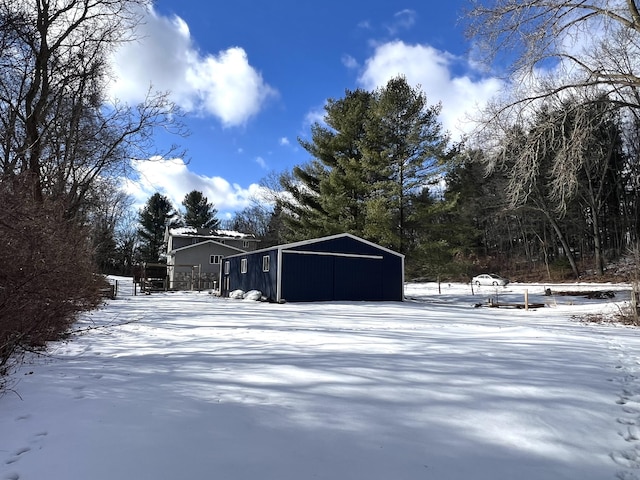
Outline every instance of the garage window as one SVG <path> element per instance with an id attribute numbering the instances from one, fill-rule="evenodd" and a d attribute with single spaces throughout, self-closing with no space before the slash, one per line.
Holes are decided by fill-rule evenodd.
<path id="1" fill-rule="evenodd" d="M 230 263 L 229 261 L 225 261 L 224 266 L 224 272 L 225 274 L 229 274 L 230 268 Z"/>
<path id="2" fill-rule="evenodd" d="M 269 272 L 270 268 L 270 259 L 269 255 L 265 255 L 262 259 L 262 268 L 263 272 Z"/>
<path id="3" fill-rule="evenodd" d="M 210 264 L 220 264 L 222 256 L 220 255 L 210 255 Z"/>
<path id="4" fill-rule="evenodd" d="M 247 273 L 247 260 L 248 259 L 244 258 L 242 259 L 241 260 L 241 273 L 243 274 Z"/>

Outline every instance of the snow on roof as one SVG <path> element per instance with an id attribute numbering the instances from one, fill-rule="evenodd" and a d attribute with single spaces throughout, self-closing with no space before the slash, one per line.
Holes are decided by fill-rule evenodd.
<path id="1" fill-rule="evenodd" d="M 172 228 L 168 230 L 171 235 L 182 235 L 193 234 L 197 234 L 197 230 L 193 227 L 180 227 L 176 228 Z"/>
<path id="2" fill-rule="evenodd" d="M 169 234 L 173 236 L 193 236 L 217 238 L 254 238 L 254 235 L 231 230 L 211 229 L 191 227 L 178 227 L 169 229 Z"/>

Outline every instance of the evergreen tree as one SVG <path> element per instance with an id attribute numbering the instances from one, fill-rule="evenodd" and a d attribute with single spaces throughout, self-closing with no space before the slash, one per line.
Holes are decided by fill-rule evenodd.
<path id="1" fill-rule="evenodd" d="M 385 87 L 378 89 L 374 95 L 375 102 L 369 116 L 366 141 L 364 145 L 364 152 L 371 166 L 381 179 L 374 183 L 376 192 L 375 206 L 368 218 L 368 226 L 375 225 L 382 229 L 380 233 L 370 232 L 371 236 L 389 236 L 388 245 L 403 253 L 409 251 L 406 242 L 408 234 L 406 224 L 411 199 L 439 180 L 443 165 L 453 152 L 447 152 L 448 137 L 442 130 L 438 117 L 441 109 L 440 105 L 429 106 L 425 95 L 420 90 L 409 85 L 404 77 L 397 77 L 390 80 Z M 384 214 L 384 221 L 380 220 Z"/>
<path id="2" fill-rule="evenodd" d="M 347 232 L 363 237 L 404 253 L 407 249 L 403 240 L 406 235 L 407 210 L 411 196 L 425 188 L 438 177 L 442 163 L 447 157 L 446 147 L 448 140 L 437 119 L 441 107 L 427 105 L 426 95 L 408 85 L 405 78 L 397 77 L 388 82 L 386 86 L 374 92 L 360 90 L 348 91 L 343 99 L 329 101 L 325 107 L 325 124 L 316 123 L 312 128 L 311 139 L 300 143 L 313 157 L 307 164 L 295 167 L 292 172 L 281 175 L 281 187 L 288 194 L 278 200 L 288 227 L 296 239 Z"/>
<path id="3" fill-rule="evenodd" d="M 185 208 L 184 223 L 187 227 L 206 228 L 217 229 L 220 225 L 220 220 L 216 218 L 217 211 L 212 203 L 208 203 L 208 199 L 200 191 L 194 190 L 185 195 L 182 204 Z"/>
<path id="4" fill-rule="evenodd" d="M 168 198 L 156 192 L 147 202 L 145 206 L 139 213 L 139 219 L 140 227 L 137 232 L 140 238 L 140 256 L 142 261 L 146 262 L 155 263 L 161 261 L 164 245 L 164 237 L 166 226 L 172 227 L 176 225 L 175 221 L 177 214 Z"/>

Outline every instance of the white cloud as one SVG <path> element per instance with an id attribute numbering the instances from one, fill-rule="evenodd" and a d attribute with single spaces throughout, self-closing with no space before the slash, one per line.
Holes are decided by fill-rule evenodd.
<path id="1" fill-rule="evenodd" d="M 226 126 L 240 126 L 259 112 L 267 100 L 278 93 L 264 81 L 259 71 L 250 65 L 246 52 L 240 47 L 232 47 L 214 54 L 200 52 L 193 43 L 188 26 L 180 17 L 167 18 L 150 9 L 137 34 L 140 40 L 122 45 L 114 56 L 113 66 L 115 78 L 111 85 L 111 95 L 124 101 L 135 102 L 142 100 L 151 85 L 154 90 L 171 92 L 172 99 L 186 111 L 215 116 Z"/>
<path id="2" fill-rule="evenodd" d="M 259 156 L 255 159 L 256 162 L 261 168 L 266 170 L 268 168 L 265 159 Z"/>
<path id="3" fill-rule="evenodd" d="M 411 28 L 415 24 L 417 15 L 415 11 L 410 9 L 404 9 L 394 14 L 393 23 L 386 27 L 388 31 L 391 35 L 395 35 L 397 33 L 401 30 L 407 30 Z"/>
<path id="4" fill-rule="evenodd" d="M 281 139 L 280 137 L 279 144 L 282 146 L 286 146 L 290 145 L 290 142 L 288 138 L 286 137 L 282 137 Z"/>
<path id="5" fill-rule="evenodd" d="M 385 85 L 390 79 L 399 75 L 404 75 L 412 86 L 420 86 L 430 104 L 442 103 L 441 120 L 444 127 L 456 138 L 472 130 L 472 126 L 468 121 L 468 115 L 477 112 L 478 108 L 499 92 L 503 87 L 502 81 L 493 77 L 474 78 L 468 75 L 455 75 L 453 71 L 454 63 L 460 61 L 455 56 L 426 45 L 409 45 L 401 41 L 394 41 L 377 46 L 372 57 L 367 60 L 359 78 L 360 83 L 366 90 L 372 90 Z M 472 70 L 471 66 L 467 64 L 467 69 Z"/>
<path id="6" fill-rule="evenodd" d="M 324 124 L 324 120 L 326 113 L 324 106 L 312 110 L 308 112 L 305 116 L 304 122 L 305 126 L 310 126 L 316 123 Z"/>
<path id="7" fill-rule="evenodd" d="M 251 199 L 257 196 L 262 188 L 258 185 L 253 183 L 247 188 L 242 188 L 236 184 L 231 184 L 223 178 L 215 176 L 211 177 L 200 175 L 190 171 L 182 159 L 153 159 L 149 160 L 136 160 L 131 163 L 137 174 L 137 180 L 124 180 L 123 185 L 124 190 L 133 197 L 137 208 L 143 207 L 149 197 L 158 192 L 168 197 L 176 208 L 180 208 L 185 195 L 193 190 L 201 191 L 219 212 L 223 213 L 242 209 L 251 204 Z"/>
<path id="8" fill-rule="evenodd" d="M 344 54 L 341 59 L 343 65 L 349 69 L 355 69 L 359 68 L 359 65 L 357 61 L 353 56 L 346 54 Z"/>

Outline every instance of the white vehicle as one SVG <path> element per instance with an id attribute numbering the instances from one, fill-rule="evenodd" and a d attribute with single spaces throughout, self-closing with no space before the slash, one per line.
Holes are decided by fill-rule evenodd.
<path id="1" fill-rule="evenodd" d="M 483 285 L 502 286 L 506 286 L 509 282 L 509 280 L 498 275 L 494 274 L 481 274 L 472 278 L 472 283 L 478 286 Z"/>

